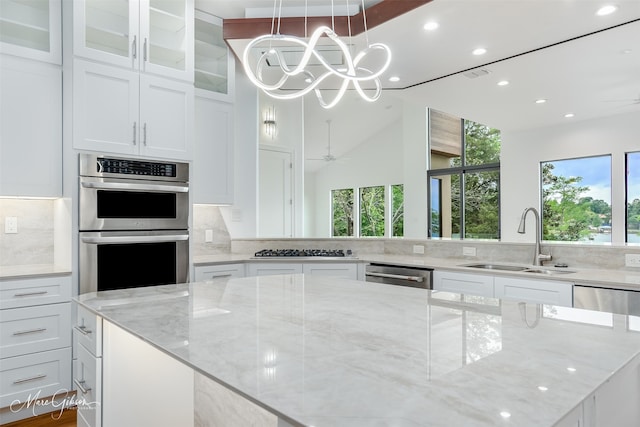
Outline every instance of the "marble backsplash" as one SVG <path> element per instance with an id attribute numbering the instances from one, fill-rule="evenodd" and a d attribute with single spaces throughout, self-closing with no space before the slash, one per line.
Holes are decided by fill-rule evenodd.
<path id="1" fill-rule="evenodd" d="M 352 250 L 355 256 L 359 254 L 378 254 L 444 258 L 466 260 L 470 262 L 479 261 L 504 262 L 533 264 L 534 244 L 484 241 L 422 240 L 388 239 L 240 239 L 231 241 L 231 252 L 239 254 L 253 253 L 262 249 L 286 249 L 319 248 Z M 640 246 L 615 246 L 548 243 L 542 245 L 542 253 L 552 253 L 553 259 L 547 265 L 562 263 L 574 268 L 590 268 L 624 270 L 640 272 L 640 268 L 625 267 L 625 254 L 640 254 Z M 475 248 L 477 256 L 463 256 L 463 247 Z M 413 253 L 414 245 L 424 246 L 424 255 Z"/>
<path id="2" fill-rule="evenodd" d="M 37 264 L 54 264 L 54 199 L 0 199 L 0 223 L 2 227 L 0 234 L 0 266 L 32 265 Z M 18 221 L 18 234 L 5 234 L 4 227 L 6 217 L 16 217 Z"/>
<path id="3" fill-rule="evenodd" d="M 230 236 L 218 206 L 210 205 L 193 205 L 193 216 L 191 237 L 191 246 L 192 256 L 213 255 L 231 253 L 231 241 Z M 212 238 L 212 242 L 205 242 L 206 230 L 211 230 Z"/>

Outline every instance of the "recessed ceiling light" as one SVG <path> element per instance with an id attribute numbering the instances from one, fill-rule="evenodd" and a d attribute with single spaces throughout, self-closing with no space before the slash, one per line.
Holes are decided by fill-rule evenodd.
<path id="1" fill-rule="evenodd" d="M 538 99 L 534 102 L 537 104 L 542 104 L 547 102 L 547 100 L 545 99 Z"/>
<path id="2" fill-rule="evenodd" d="M 574 113 L 568 113 L 563 116 L 566 118 L 572 118 L 574 117 Z"/>
<path id="3" fill-rule="evenodd" d="M 488 51 L 484 48 L 475 48 L 477 49 L 473 50 L 472 54 L 478 56 L 478 55 L 482 55 L 486 53 Z"/>
<path id="4" fill-rule="evenodd" d="M 572 373 L 577 371 L 576 368 L 572 367 L 568 367 L 567 370 L 567 371 L 572 372 Z"/>
<path id="5" fill-rule="evenodd" d="M 537 387 L 538 389 L 539 390 L 543 392 L 548 391 L 548 387 L 544 386 L 539 386 Z"/>
<path id="6" fill-rule="evenodd" d="M 391 76 L 389 79 L 390 82 L 397 82 L 401 79 L 397 76 Z"/>
<path id="7" fill-rule="evenodd" d="M 498 86 L 505 86 L 509 84 L 509 81 L 505 80 L 502 80 L 497 83 Z"/>
<path id="8" fill-rule="evenodd" d="M 621 52 L 621 53 L 627 55 L 625 54 L 630 54 L 632 53 L 632 49 L 623 49 Z"/>
<path id="9" fill-rule="evenodd" d="M 597 17 L 598 16 L 605 16 L 613 13 L 617 10 L 617 6 L 613 5 L 606 5 L 602 7 L 596 12 Z"/>
<path id="10" fill-rule="evenodd" d="M 500 416 L 505 419 L 509 418 L 511 417 L 511 413 L 510 413 L 506 411 L 502 411 L 501 413 L 500 411 Z"/>
<path id="11" fill-rule="evenodd" d="M 438 23 L 434 21 L 431 21 L 424 24 L 423 28 L 428 31 L 432 31 L 438 28 L 439 26 L 439 24 Z"/>

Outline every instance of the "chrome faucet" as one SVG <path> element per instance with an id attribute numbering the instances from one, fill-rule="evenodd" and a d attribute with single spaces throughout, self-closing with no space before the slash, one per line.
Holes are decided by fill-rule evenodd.
<path id="1" fill-rule="evenodd" d="M 540 219 L 537 209 L 530 207 L 525 209 L 522 215 L 520 223 L 518 229 L 518 233 L 523 234 L 525 233 L 525 222 L 527 214 L 531 211 L 534 215 L 536 224 L 536 234 L 535 251 L 533 261 L 533 265 L 542 266 L 544 261 L 548 261 L 552 259 L 551 254 L 542 254 L 540 246 L 541 230 Z"/>

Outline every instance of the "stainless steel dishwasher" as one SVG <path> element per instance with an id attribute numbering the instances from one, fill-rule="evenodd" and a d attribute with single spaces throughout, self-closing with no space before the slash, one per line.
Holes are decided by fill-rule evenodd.
<path id="1" fill-rule="evenodd" d="M 432 289 L 432 274 L 433 270 L 425 267 L 409 267 L 385 264 L 373 263 L 367 265 L 365 269 L 365 280 L 369 282 L 373 282 L 412 287 Z"/>
<path id="2" fill-rule="evenodd" d="M 578 308 L 622 314 L 640 316 L 640 292 L 636 291 L 603 288 L 580 285 L 574 285 L 574 289 L 573 304 L 574 308 Z"/>

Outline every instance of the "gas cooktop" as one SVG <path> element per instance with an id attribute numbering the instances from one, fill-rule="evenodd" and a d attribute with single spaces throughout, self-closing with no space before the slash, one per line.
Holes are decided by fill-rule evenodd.
<path id="1" fill-rule="evenodd" d="M 254 254 L 254 258 L 279 257 L 337 257 L 341 258 L 348 257 L 352 257 L 352 251 L 350 250 L 345 251 L 341 249 L 263 249 Z"/>

